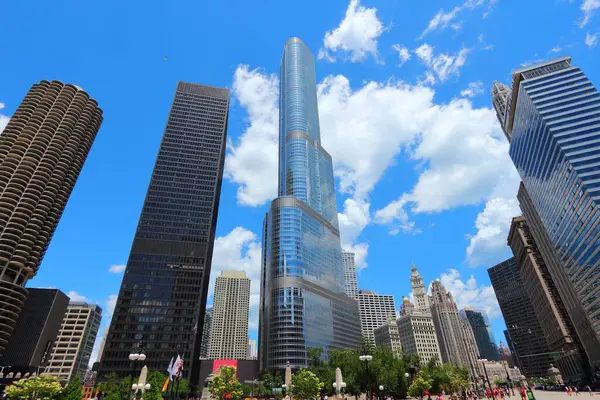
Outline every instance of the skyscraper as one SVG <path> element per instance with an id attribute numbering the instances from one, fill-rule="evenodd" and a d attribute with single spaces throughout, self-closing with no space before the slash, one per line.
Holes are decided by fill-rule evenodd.
<path id="1" fill-rule="evenodd" d="M 519 368 L 525 376 L 530 377 L 545 376 L 550 365 L 552 357 L 541 327 L 530 299 L 527 294 L 528 289 L 524 286 L 514 258 L 511 258 L 489 269 L 488 273 L 513 344 Z"/>
<path id="2" fill-rule="evenodd" d="M 454 301 L 452 296 L 438 280 L 432 281 L 431 290 L 432 295 L 429 300 L 431 312 L 441 356 L 442 362 L 454 364 L 456 366 L 467 366 L 473 375 L 476 365 L 476 356 L 472 358 L 477 352 L 475 347 L 473 341 L 469 340 L 473 334 L 471 331 L 469 336 L 469 327 L 464 326 L 459 317 L 457 305 Z"/>
<path id="3" fill-rule="evenodd" d="M 101 374 L 114 371 L 121 376 L 129 375 L 130 365 L 128 358 L 133 346 L 140 342 L 145 347 L 146 363 L 151 370 L 163 370 L 177 350 L 185 360 L 190 360 L 191 368 L 184 369 L 184 375 L 189 378 L 193 390 L 199 376 L 199 359 L 221 186 L 224 161 L 229 103 L 229 90 L 179 81 L 177 87 L 156 161 L 112 319 L 101 365 Z"/>
<path id="4" fill-rule="evenodd" d="M 469 323 L 473 331 L 479 352 L 480 357 L 493 361 L 499 360 L 499 354 L 493 333 L 487 316 L 485 312 L 481 310 L 475 310 L 471 307 L 466 307 L 458 312 L 461 319 L 466 319 Z"/>
<path id="5" fill-rule="evenodd" d="M 210 345 L 210 339 L 212 323 L 212 317 L 213 311 L 212 307 L 207 307 L 205 313 L 202 335 L 201 343 L 200 358 L 207 359 Z"/>
<path id="6" fill-rule="evenodd" d="M 293 368 L 306 367 L 308 360 L 307 347 L 321 347 L 326 351 L 332 348 L 353 348 L 359 344 L 360 326 L 356 300 L 345 295 L 344 271 L 342 263 L 332 158 L 321 145 L 316 88 L 316 81 L 313 55 L 299 38 L 291 38 L 286 42 L 280 68 L 279 137 L 279 169 L 278 198 L 272 202 L 264 224 L 263 253 L 263 268 L 261 288 L 260 347 L 261 369 L 284 369 L 288 361 Z"/>
<path id="7" fill-rule="evenodd" d="M 43 289 L 31 288 L 19 318 L 4 353 L 0 359 L 0 363 L 5 366 L 18 366 L 45 367 L 49 360 L 56 342 L 69 301 L 69 297 L 61 291 L 56 289 Z"/>
<path id="8" fill-rule="evenodd" d="M 552 278 L 535 242 L 525 218 L 521 216 L 513 218 L 508 237 L 508 243 L 513 252 L 516 266 L 522 281 L 526 293 L 530 300 L 550 351 L 557 353 L 553 361 L 559 369 L 564 380 L 571 381 L 582 379 L 585 373 L 584 362 L 586 358 L 565 307 Z"/>
<path id="9" fill-rule="evenodd" d="M 392 350 L 394 354 L 400 355 L 402 352 L 402 346 L 398 327 L 397 322 L 395 317 L 374 330 L 374 334 L 375 344 L 378 347 L 384 347 L 388 348 Z"/>
<path id="10" fill-rule="evenodd" d="M 598 163 L 600 159 L 597 143 L 599 133 L 595 121 L 600 115 L 600 111 L 596 106 L 600 100 L 598 91 L 579 68 L 571 65 L 571 57 L 565 57 L 522 68 L 512 73 L 512 88 L 497 82 L 492 87 L 492 98 L 500 123 L 510 143 L 509 153 L 523 181 L 518 194 L 521 209 L 537 245 L 591 365 L 600 367 L 600 300 L 600 248 L 597 244 L 600 239 L 599 209 L 600 191 Z"/>
<path id="11" fill-rule="evenodd" d="M 102 111 L 95 100 L 91 99 L 87 93 L 77 86 L 56 81 L 42 81 L 33 85 L 0 136 L 0 275 L 0 309 L 5 311 L 0 326 L 0 356 L 3 352 L 27 297 L 26 282 L 36 274 L 93 142 L 102 122 Z"/>
<path id="12" fill-rule="evenodd" d="M 216 278 L 213 305 L 210 340 L 208 355 L 209 359 L 246 359 L 248 351 L 248 326 L 250 291 L 250 280 L 244 271 L 221 271 L 221 275 Z"/>
<path id="13" fill-rule="evenodd" d="M 396 309 L 394 299 L 392 295 L 381 295 L 369 290 L 360 290 L 358 296 L 358 302 L 362 337 L 369 340 L 375 345 L 374 332 L 377 328 L 389 322 L 390 318 L 395 319 L 396 315 Z"/>
<path id="14" fill-rule="evenodd" d="M 403 298 L 403 302 L 400 317 L 397 321 L 398 329 L 403 352 L 407 354 L 417 354 L 423 363 L 434 359 L 439 362 L 442 360 L 436 335 L 428 298 L 427 292 L 421 276 L 418 271 L 414 263 L 411 268 L 411 286 L 416 305 L 412 304 L 408 298 Z"/>
<path id="15" fill-rule="evenodd" d="M 347 296 L 352 298 L 358 301 L 358 285 L 357 280 L 355 258 L 355 254 L 348 251 L 342 250 L 342 263 L 344 271 L 344 276 L 345 292 Z"/>
<path id="16" fill-rule="evenodd" d="M 257 358 L 257 341 L 252 339 L 248 341 L 247 359 L 252 360 L 256 360 Z"/>
<path id="17" fill-rule="evenodd" d="M 98 305 L 81 302 L 70 302 L 68 306 L 62 322 L 55 346 L 53 350 L 46 371 L 46 375 L 55 376 L 60 382 L 68 382 L 77 377 L 83 380 L 89 365 L 91 355 L 101 321 L 102 310 Z"/>

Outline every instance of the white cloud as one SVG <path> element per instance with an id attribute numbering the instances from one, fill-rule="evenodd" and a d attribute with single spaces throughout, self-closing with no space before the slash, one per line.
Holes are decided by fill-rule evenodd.
<path id="1" fill-rule="evenodd" d="M 261 205 L 277 196 L 278 140 L 278 79 L 274 74 L 268 75 L 257 69 L 250 70 L 247 65 L 239 65 L 234 74 L 233 87 L 234 95 L 248 114 L 249 123 L 245 131 L 236 143 L 229 141 L 225 167 L 225 177 L 238 185 L 237 194 L 237 202 L 244 205 L 255 206 Z"/>
<path id="2" fill-rule="evenodd" d="M 81 295 L 75 291 L 73 290 L 72 290 L 68 292 L 67 295 L 70 299 L 70 301 L 75 302 L 87 302 L 88 300 L 89 299 L 85 296 Z"/>
<path id="3" fill-rule="evenodd" d="M 588 24 L 595 13 L 600 7 L 600 0 L 583 0 L 580 9 L 584 14 L 579 24 L 581 28 L 582 28 Z"/>
<path id="4" fill-rule="evenodd" d="M 370 211 L 370 203 L 365 200 L 356 200 L 352 198 L 347 198 L 344 203 L 344 211 L 338 214 L 338 218 L 340 230 L 342 248 L 355 253 L 355 262 L 358 270 L 364 269 L 368 265 L 366 259 L 369 247 L 367 243 L 358 243 L 358 239 L 361 232 L 371 222 Z"/>
<path id="5" fill-rule="evenodd" d="M 428 34 L 438 29 L 443 29 L 447 27 L 456 17 L 459 12 L 460 12 L 461 8 L 460 6 L 456 6 L 455 8 L 450 11 L 446 13 L 443 9 L 440 9 L 436 15 L 431 19 L 427 27 L 419 37 L 419 40 L 423 38 Z"/>
<path id="6" fill-rule="evenodd" d="M 553 53 L 558 53 L 562 51 L 563 49 L 558 45 L 557 45 L 551 49 L 550 52 Z"/>
<path id="7" fill-rule="evenodd" d="M 113 313 L 116 306 L 118 295 L 116 294 L 112 294 L 110 295 L 109 295 L 105 303 L 106 307 L 105 312 L 105 317 L 112 316 Z"/>
<path id="8" fill-rule="evenodd" d="M 403 46 L 399 44 L 395 44 L 391 46 L 394 50 L 398 52 L 399 58 L 399 65 L 400 67 L 407 61 L 411 58 L 410 50 L 406 47 Z"/>
<path id="9" fill-rule="evenodd" d="M 597 44 L 597 38 L 598 34 L 597 33 L 593 34 L 591 34 L 588 32 L 587 34 L 586 32 L 585 43 L 589 48 L 592 48 L 596 46 Z"/>
<path id="10" fill-rule="evenodd" d="M 488 267 L 500 261 L 500 256 L 506 254 L 510 250 L 507 246 L 507 238 L 512 219 L 521 214 L 517 199 L 513 197 L 509 198 L 496 197 L 488 200 L 483 211 L 476 218 L 475 225 L 477 229 L 477 233 L 473 236 L 469 237 L 470 242 L 466 250 L 468 263 L 472 266 L 478 266 L 483 265 Z"/>
<path id="11" fill-rule="evenodd" d="M 209 291 L 209 296 L 211 303 L 214 292 L 214 286 L 216 278 L 224 270 L 242 270 L 246 272 L 247 277 L 251 279 L 249 329 L 256 330 L 258 326 L 260 283 L 261 261 L 261 244 L 257 235 L 253 232 L 242 227 L 236 227 L 231 232 L 224 236 L 219 237 L 215 240 L 211 271 Z"/>
<path id="12" fill-rule="evenodd" d="M 485 311 L 490 319 L 500 318 L 501 314 L 495 293 L 491 285 L 478 285 L 476 280 L 472 274 L 465 283 L 461 278 L 460 272 L 455 269 L 451 269 L 446 273 L 442 274 L 440 280 L 445 287 L 452 295 L 459 309 L 469 306 Z"/>
<path id="13" fill-rule="evenodd" d="M 318 59 L 325 59 L 331 62 L 335 61 L 335 57 L 336 53 L 341 52 L 347 54 L 352 62 L 359 62 L 365 59 L 369 53 L 378 61 L 378 52 L 377 43 L 378 39 L 386 29 L 378 18 L 376 8 L 367 8 L 361 5 L 358 0 L 351 0 L 348 7 L 344 18 L 338 27 L 331 31 L 326 32 L 323 42 L 323 47 L 319 50 Z"/>
<path id="14" fill-rule="evenodd" d="M 465 64 L 467 56 L 471 49 L 463 48 L 455 55 L 441 54 L 435 55 L 433 47 L 426 43 L 415 49 L 415 53 L 423 62 L 437 77 L 442 82 L 454 75 L 458 76 L 460 70 Z"/>
<path id="15" fill-rule="evenodd" d="M 2 132 L 8 123 L 10 119 L 8 116 L 1 114 L 0 115 L 0 133 L 2 133 Z M 4 109 L 5 108 L 5 104 L 1 102 L 0 103 L 0 110 Z"/>
<path id="16" fill-rule="evenodd" d="M 484 93 L 483 86 L 483 82 L 479 81 L 475 81 L 477 82 L 470 82 L 467 87 L 460 92 L 460 95 L 466 97 L 473 97 Z"/>
<path id="17" fill-rule="evenodd" d="M 410 232 L 414 227 L 414 222 L 410 221 L 407 213 L 404 208 L 408 201 L 406 195 L 397 200 L 390 202 L 388 205 L 381 209 L 376 211 L 374 218 L 376 223 L 381 224 L 391 225 L 390 234 L 394 235 L 399 233 L 401 229 L 404 232 Z"/>
<path id="18" fill-rule="evenodd" d="M 124 264 L 114 264 L 109 267 L 109 272 L 111 273 L 118 274 L 123 273 L 126 268 L 126 265 Z"/>
<path id="19" fill-rule="evenodd" d="M 450 27 L 456 32 L 460 31 L 462 29 L 463 21 L 458 21 L 458 22 L 451 24 Z"/>

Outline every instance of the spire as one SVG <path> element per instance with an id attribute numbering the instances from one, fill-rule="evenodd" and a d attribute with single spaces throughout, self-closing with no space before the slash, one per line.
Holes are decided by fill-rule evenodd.
<path id="1" fill-rule="evenodd" d="M 430 311 L 429 305 L 429 301 L 425 285 L 424 286 L 423 280 L 416 267 L 413 263 L 412 265 L 411 272 L 411 285 L 415 301 L 415 305 L 417 310 L 426 311 Z"/>

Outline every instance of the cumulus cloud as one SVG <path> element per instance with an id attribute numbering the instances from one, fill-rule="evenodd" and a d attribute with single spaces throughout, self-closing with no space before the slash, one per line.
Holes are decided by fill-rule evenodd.
<path id="1" fill-rule="evenodd" d="M 10 119 L 9 117 L 0 113 L 0 132 L 1 134 L 5 127 L 8 123 Z M 0 103 L 0 110 L 4 109 L 5 108 L 5 104 L 1 102 Z"/>
<path id="2" fill-rule="evenodd" d="M 70 301 L 75 302 L 87 302 L 88 300 L 89 299 L 85 296 L 80 294 L 73 290 L 72 290 L 68 292 L 67 295 L 70 299 Z"/>
<path id="3" fill-rule="evenodd" d="M 340 230 L 342 248 L 346 249 L 355 253 L 355 262 L 358 270 L 368 267 L 366 259 L 369 247 L 367 243 L 358 243 L 359 235 L 370 222 L 370 203 L 365 200 L 357 200 L 353 198 L 347 198 L 344 203 L 344 209 L 342 213 L 338 213 L 338 218 Z"/>
<path id="4" fill-rule="evenodd" d="M 395 44 L 391 46 L 397 53 L 398 51 L 399 61 L 399 67 L 400 67 L 407 61 L 411 58 L 410 50 L 406 47 L 403 46 L 399 44 Z"/>
<path id="5" fill-rule="evenodd" d="M 442 274 L 440 280 L 447 290 L 452 294 L 459 309 L 469 306 L 485 311 L 490 319 L 500 318 L 501 314 L 495 293 L 491 285 L 479 285 L 472 274 L 466 282 L 462 280 L 460 272 L 455 269 L 451 269 L 447 272 Z"/>
<path id="6" fill-rule="evenodd" d="M 464 10 L 470 11 L 478 8 L 483 5 L 487 4 L 487 10 L 483 13 L 482 18 L 486 18 L 491 12 L 496 4 L 497 0 L 466 0 L 460 5 L 456 6 L 451 10 L 447 12 L 441 9 L 435 14 L 429 22 L 427 27 L 417 39 L 420 40 L 430 33 L 437 30 L 442 30 L 449 27 L 456 31 L 461 29 L 463 21 L 456 21 L 459 14 Z"/>
<path id="7" fill-rule="evenodd" d="M 461 96 L 468 97 L 474 97 L 480 94 L 484 94 L 483 86 L 483 82 L 479 81 L 475 81 L 477 82 L 472 82 L 468 84 L 467 88 L 463 89 L 460 93 Z"/>
<path id="8" fill-rule="evenodd" d="M 429 72 L 434 73 L 438 79 L 442 82 L 452 76 L 458 76 L 460 70 L 465 64 L 467 56 L 471 50 L 467 48 L 462 48 L 457 54 L 453 55 L 443 53 L 436 55 L 433 47 L 426 43 L 415 49 L 415 53 L 429 69 Z"/>
<path id="9" fill-rule="evenodd" d="M 597 44 L 597 38 L 598 34 L 597 33 L 593 34 L 591 34 L 588 32 L 585 37 L 585 44 L 590 48 L 592 48 L 596 46 Z"/>
<path id="10" fill-rule="evenodd" d="M 110 273 L 119 274 L 123 273 L 126 268 L 126 265 L 124 264 L 114 264 L 109 267 L 109 271 Z"/>
<path id="11" fill-rule="evenodd" d="M 600 0 L 583 0 L 579 9 L 583 12 L 583 16 L 580 21 L 579 26 L 582 28 L 586 26 L 590 21 L 593 16 L 598 9 L 600 9 Z"/>
<path id="12" fill-rule="evenodd" d="M 429 33 L 435 30 L 439 29 L 443 29 L 449 26 L 449 25 L 456 17 L 461 10 L 461 6 L 455 6 L 450 12 L 446 12 L 442 9 L 439 10 L 430 21 L 427 27 L 419 37 L 418 39 L 422 39 Z"/>
<path id="13" fill-rule="evenodd" d="M 247 65 L 239 65 L 234 73 L 233 86 L 233 94 L 248 114 L 248 125 L 245 131 L 237 141 L 229 141 L 224 174 L 226 178 L 239 185 L 237 191 L 237 203 L 254 207 L 261 205 L 277 196 L 278 140 L 278 91 L 279 79 L 273 74 L 267 74 L 258 69 L 250 70 Z"/>
<path id="14" fill-rule="evenodd" d="M 323 46 L 318 53 L 318 58 L 327 60 L 333 63 L 336 59 L 336 55 L 342 54 L 353 62 L 358 62 L 362 61 L 370 54 L 376 60 L 378 60 L 378 39 L 386 29 L 377 16 L 377 12 L 376 8 L 367 8 L 361 5 L 359 0 L 351 0 L 348 7 L 344 18 L 338 27 L 330 31 L 326 32 L 323 42 Z"/>
<path id="15" fill-rule="evenodd" d="M 222 270 L 242 270 L 246 272 L 247 277 L 251 279 L 249 329 L 256 330 L 258 326 L 260 285 L 261 259 L 261 244 L 257 235 L 253 232 L 243 227 L 236 227 L 226 235 L 219 237 L 215 240 L 211 270 L 209 293 L 209 298 L 211 302 L 214 292 L 214 288 L 216 277 L 220 275 Z"/>

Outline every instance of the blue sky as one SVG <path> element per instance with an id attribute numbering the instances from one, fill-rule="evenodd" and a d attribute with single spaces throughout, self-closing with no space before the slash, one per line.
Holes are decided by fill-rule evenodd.
<path id="1" fill-rule="evenodd" d="M 498 341 L 504 327 L 485 269 L 511 255 L 505 243 L 510 218 L 519 214 L 516 196 L 518 177 L 507 154 L 508 147 L 491 108 L 489 92 L 493 79 L 508 82 L 512 69 L 543 59 L 569 54 L 596 84 L 600 77 L 597 41 L 600 25 L 599 0 L 416 0 L 240 1 L 117 1 L 85 2 L 73 1 L 3 3 L 0 35 L 0 130 L 34 81 L 56 79 L 83 87 L 104 109 L 104 121 L 37 276 L 28 284 L 33 287 L 57 287 L 76 298 L 98 303 L 105 309 L 104 328 L 115 301 L 177 80 L 231 88 L 232 94 L 228 136 L 229 140 L 212 275 L 225 268 L 245 269 L 253 280 L 250 336 L 256 336 L 261 222 L 270 200 L 276 196 L 278 67 L 285 39 L 297 35 L 309 46 L 316 58 L 322 142 L 334 159 L 343 245 L 358 253 L 359 287 L 395 295 L 397 306 L 409 291 L 410 262 L 415 262 L 427 283 L 439 277 L 460 304 L 487 309 Z"/>

